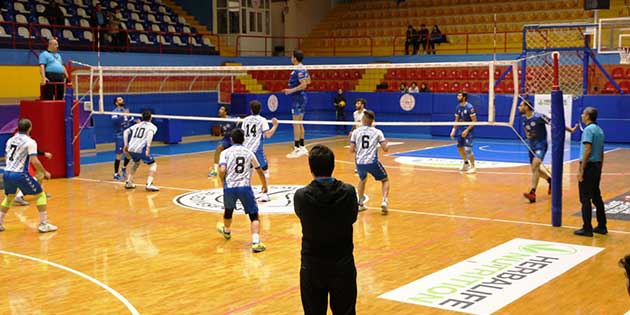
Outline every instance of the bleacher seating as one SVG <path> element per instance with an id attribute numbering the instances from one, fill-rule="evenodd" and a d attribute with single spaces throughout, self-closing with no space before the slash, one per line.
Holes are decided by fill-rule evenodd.
<path id="1" fill-rule="evenodd" d="M 59 26 L 50 25 L 49 21 L 44 14 L 49 1 L 45 0 L 22 0 L 3 2 L 4 6 L 0 10 L 0 47 L 44 49 L 50 36 L 57 37 L 63 50 L 88 50 L 95 49 L 96 31 L 90 27 L 90 15 L 93 9 L 91 1 L 77 0 L 65 0 L 59 5 L 65 17 L 65 25 Z M 110 37 L 104 30 L 105 41 L 101 41 L 101 49 L 156 52 L 213 54 L 218 54 L 217 49 L 209 38 L 197 33 L 195 28 L 186 22 L 185 18 L 177 14 L 158 0 L 118 0 L 114 1 L 102 0 L 101 4 L 107 13 L 113 13 L 114 8 L 120 7 L 123 19 L 121 26 L 127 34 L 127 42 L 124 48 L 118 47 L 109 47 Z"/>

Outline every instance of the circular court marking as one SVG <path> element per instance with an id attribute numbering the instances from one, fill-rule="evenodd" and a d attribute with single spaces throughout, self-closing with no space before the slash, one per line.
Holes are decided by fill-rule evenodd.
<path id="1" fill-rule="evenodd" d="M 422 157 L 396 157 L 395 162 L 405 165 L 422 166 L 426 167 L 439 168 L 458 169 L 462 163 L 461 159 L 432 158 Z M 523 166 L 528 164 L 521 163 L 507 162 L 481 161 L 477 160 L 475 163 L 476 168 L 480 169 L 489 168 L 502 168 Z"/>
<path id="2" fill-rule="evenodd" d="M 107 291 L 115 297 L 124 304 L 133 315 L 138 315 L 140 314 L 136 309 L 126 298 L 116 291 L 110 287 L 99 281 L 83 273 L 62 265 L 49 261 L 38 258 L 16 253 L 2 250 L 0 250 L 0 254 L 3 254 L 17 257 L 49 265 L 66 271 L 76 275 L 85 279 L 99 286 Z"/>

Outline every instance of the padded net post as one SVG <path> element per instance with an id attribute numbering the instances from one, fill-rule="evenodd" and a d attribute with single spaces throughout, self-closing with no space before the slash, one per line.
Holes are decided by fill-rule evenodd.
<path id="1" fill-rule="evenodd" d="M 551 118 L 552 160 L 552 181 L 551 185 L 552 191 L 552 225 L 557 227 L 562 225 L 562 184 L 564 156 L 565 130 L 564 104 L 563 99 L 563 92 L 560 88 L 559 83 L 559 65 L 560 53 L 555 52 L 551 54 L 552 58 L 552 83 L 553 85 L 551 93 L 551 110 L 552 114 Z"/>

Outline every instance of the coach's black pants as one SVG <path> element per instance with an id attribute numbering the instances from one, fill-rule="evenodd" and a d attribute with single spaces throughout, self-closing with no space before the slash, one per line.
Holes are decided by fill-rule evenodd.
<path id="1" fill-rule="evenodd" d="M 64 85 L 65 79 L 65 75 L 62 73 L 56 73 L 46 72 L 45 75 L 49 82 L 44 86 L 43 100 L 63 100 L 64 96 L 65 84 Z"/>
<path id="2" fill-rule="evenodd" d="M 593 229 L 591 222 L 592 216 L 592 209 L 591 200 L 596 208 L 596 216 L 599 227 L 606 227 L 606 219 L 604 205 L 601 195 L 600 186 L 601 173 L 602 169 L 602 162 L 588 162 L 584 170 L 583 177 L 583 181 L 579 183 L 579 187 L 580 201 L 582 205 L 581 209 L 583 221 L 583 229 L 586 231 L 592 231 Z"/>
<path id="3" fill-rule="evenodd" d="M 351 255 L 340 260 L 335 263 L 319 261 L 316 259 L 302 257 L 300 276 L 300 286 L 302 303 L 305 315 L 327 315 L 328 296 L 330 293 L 330 306 L 333 315 L 352 315 L 356 314 L 356 306 L 357 290 L 356 277 L 357 275 L 353 256 Z"/>
<path id="4" fill-rule="evenodd" d="M 345 113 L 342 108 L 342 110 L 336 110 L 336 121 L 338 121 L 342 122 L 346 121 Z M 337 125 L 336 127 L 336 131 L 339 132 L 344 132 L 341 134 L 346 134 L 348 133 L 347 126 L 345 125 Z"/>

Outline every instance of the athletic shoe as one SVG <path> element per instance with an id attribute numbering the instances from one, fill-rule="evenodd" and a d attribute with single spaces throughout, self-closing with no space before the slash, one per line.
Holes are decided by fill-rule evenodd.
<path id="1" fill-rule="evenodd" d="M 575 231 L 574 230 L 574 234 L 579 236 L 583 236 L 592 237 L 593 235 L 593 231 L 589 231 L 584 229 L 579 229 Z"/>
<path id="2" fill-rule="evenodd" d="M 301 156 L 302 154 L 301 148 L 295 147 L 293 151 L 285 156 L 288 158 L 297 158 Z"/>
<path id="3" fill-rule="evenodd" d="M 462 163 L 462 165 L 459 169 L 459 171 L 467 171 L 469 168 L 469 164 L 467 163 Z"/>
<path id="4" fill-rule="evenodd" d="M 257 199 L 257 201 L 262 202 L 267 202 L 271 201 L 271 199 L 267 193 L 261 193 L 261 194 Z"/>
<path id="5" fill-rule="evenodd" d="M 160 191 L 160 188 L 156 186 L 155 186 L 152 184 L 145 186 L 145 190 L 151 192 L 155 192 Z"/>
<path id="6" fill-rule="evenodd" d="M 41 233 L 53 232 L 57 230 L 58 228 L 58 227 L 46 222 L 41 222 L 38 227 L 38 231 Z"/>
<path id="7" fill-rule="evenodd" d="M 266 248 L 266 246 L 261 242 L 257 243 L 252 243 L 252 251 L 255 253 L 261 252 L 265 250 Z"/>
<path id="8" fill-rule="evenodd" d="M 535 203 L 536 201 L 536 196 L 535 192 L 532 191 L 528 193 L 523 193 L 523 196 L 527 199 L 528 199 L 530 203 Z"/>
<path id="9" fill-rule="evenodd" d="M 594 234 L 595 233 L 605 235 L 608 233 L 607 227 L 605 226 L 598 226 L 593 229 Z"/>
<path id="10" fill-rule="evenodd" d="M 359 212 L 367 210 L 367 207 L 363 204 L 359 204 L 358 206 L 358 210 Z"/>
<path id="11" fill-rule="evenodd" d="M 25 206 L 29 205 L 29 203 L 21 197 L 16 197 L 13 202 L 14 205 L 19 206 Z"/>
<path id="12" fill-rule="evenodd" d="M 134 189 L 136 187 L 135 184 L 134 184 L 131 182 L 127 181 L 125 184 L 125 189 Z"/>
<path id="13" fill-rule="evenodd" d="M 223 222 L 217 222 L 216 227 L 217 231 L 227 240 L 229 240 L 231 237 L 231 232 L 225 232 L 225 227 Z"/>
<path id="14" fill-rule="evenodd" d="M 0 225 L 0 232 L 5 231 L 5 229 L 3 225 L 1 223 Z"/>
<path id="15" fill-rule="evenodd" d="M 218 174 L 217 170 L 212 170 L 212 171 L 208 173 L 208 177 L 213 177 L 218 175 Z"/>
<path id="16" fill-rule="evenodd" d="M 122 168 L 122 172 L 121 175 L 124 180 L 127 176 L 126 168 Z"/>
<path id="17" fill-rule="evenodd" d="M 381 214 L 383 215 L 387 215 L 388 213 L 388 202 L 387 200 L 383 200 L 381 204 Z"/>
<path id="18" fill-rule="evenodd" d="M 354 172 L 355 174 L 359 172 L 358 171 L 355 167 Z"/>
<path id="19" fill-rule="evenodd" d="M 476 173 L 476 169 L 475 167 L 471 167 L 465 172 L 468 174 L 474 174 Z"/>
<path id="20" fill-rule="evenodd" d="M 113 175 L 113 179 L 117 181 L 121 181 L 125 179 L 127 177 L 124 177 L 116 173 Z"/>
<path id="21" fill-rule="evenodd" d="M 308 155 L 309 152 L 308 151 L 304 146 L 299 147 L 300 150 L 302 155 Z"/>
<path id="22" fill-rule="evenodd" d="M 52 198 L 52 195 L 48 193 L 46 193 L 46 198 L 48 199 Z"/>

